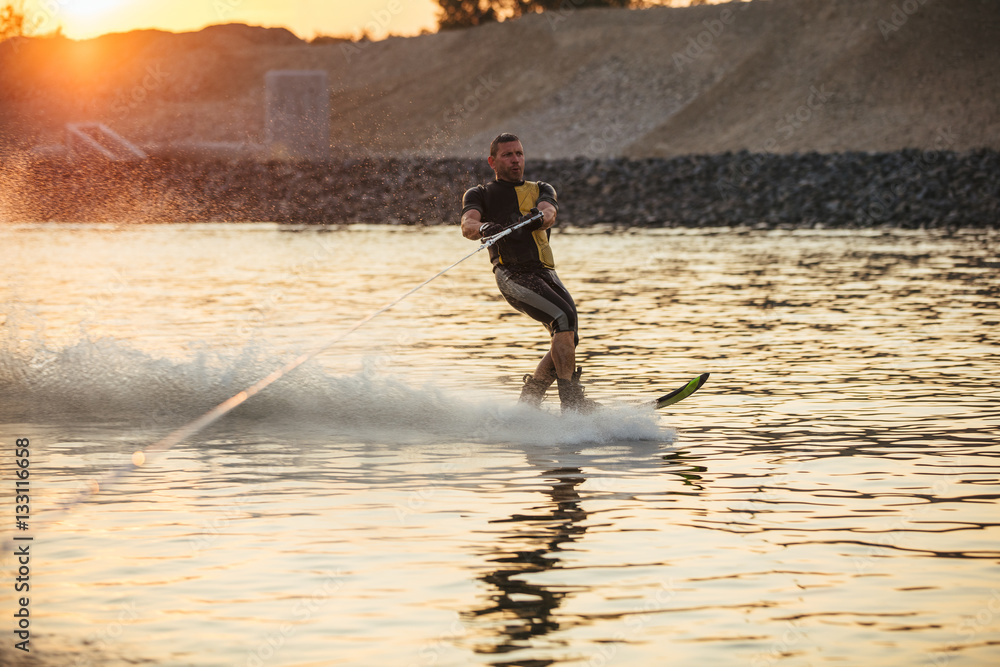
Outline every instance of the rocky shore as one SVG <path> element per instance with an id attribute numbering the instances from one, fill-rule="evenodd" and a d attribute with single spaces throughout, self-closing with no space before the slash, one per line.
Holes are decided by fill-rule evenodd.
<path id="1" fill-rule="evenodd" d="M 536 160 L 528 164 L 528 178 L 552 182 L 560 195 L 562 223 L 582 226 L 603 223 L 631 226 L 900 227 L 1000 227 L 1000 152 L 984 149 L 968 152 L 909 150 L 888 153 L 778 154 L 740 152 L 717 155 L 633 160 L 611 158 Z M 493 176 L 484 160 L 371 157 L 311 163 L 237 161 L 149 160 L 133 163 L 86 164 L 59 159 L 25 159 L 0 165 L 0 221 L 97 221 L 101 222 L 270 221 L 304 224 L 338 224 L 354 222 L 427 225 L 457 222 L 463 190 Z"/>

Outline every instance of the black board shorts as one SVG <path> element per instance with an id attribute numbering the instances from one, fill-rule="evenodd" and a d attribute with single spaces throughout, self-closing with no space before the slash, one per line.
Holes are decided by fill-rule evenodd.
<path id="1" fill-rule="evenodd" d="M 544 268 L 525 271 L 513 270 L 502 265 L 495 265 L 494 272 L 497 286 L 507 302 L 518 311 L 543 324 L 550 334 L 570 331 L 574 332 L 576 344 L 579 340 L 577 311 L 572 297 L 553 270 Z"/>

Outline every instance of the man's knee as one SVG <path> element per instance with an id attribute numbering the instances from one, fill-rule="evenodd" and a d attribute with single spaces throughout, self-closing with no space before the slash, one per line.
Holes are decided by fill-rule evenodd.
<path id="1" fill-rule="evenodd" d="M 553 333 L 553 343 L 565 341 L 572 340 L 573 347 L 576 347 L 579 343 L 579 336 L 577 331 L 557 331 Z"/>

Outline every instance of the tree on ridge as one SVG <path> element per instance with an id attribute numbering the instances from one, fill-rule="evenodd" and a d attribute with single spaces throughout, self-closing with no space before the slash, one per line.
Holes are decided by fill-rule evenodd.
<path id="1" fill-rule="evenodd" d="M 513 18 L 534 12 L 576 9 L 588 7 L 634 7 L 648 4 L 640 0 L 436 0 L 440 8 L 438 15 L 439 28 L 443 30 L 473 26 L 508 18 Z"/>

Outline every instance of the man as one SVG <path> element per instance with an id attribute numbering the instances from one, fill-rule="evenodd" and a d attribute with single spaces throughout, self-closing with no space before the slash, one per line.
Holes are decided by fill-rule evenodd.
<path id="1" fill-rule="evenodd" d="M 463 197 L 461 225 L 463 235 L 470 240 L 479 240 L 496 234 L 525 219 L 536 210 L 544 216 L 503 238 L 489 248 L 490 256 L 497 285 L 507 302 L 517 310 L 542 323 L 551 335 L 551 347 L 539 363 L 533 375 L 525 375 L 520 400 L 538 407 L 552 382 L 557 382 L 562 410 L 589 412 L 598 404 L 584 397 L 584 390 L 579 381 L 581 370 L 575 366 L 575 348 L 579 341 L 577 312 L 573 299 L 554 271 L 555 264 L 549 242 L 550 230 L 556 220 L 558 205 L 554 188 L 547 183 L 524 181 L 524 151 L 518 136 L 503 132 L 491 144 L 488 162 L 496 175 L 495 181 L 469 189 Z"/>

